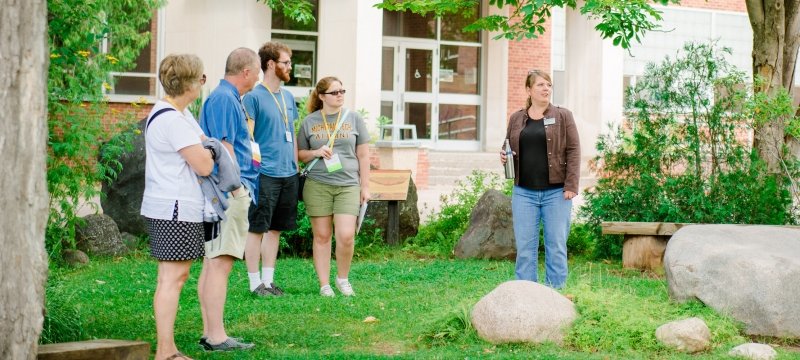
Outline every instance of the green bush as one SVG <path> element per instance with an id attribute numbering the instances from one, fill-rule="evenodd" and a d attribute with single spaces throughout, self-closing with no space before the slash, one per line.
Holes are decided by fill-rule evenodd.
<path id="1" fill-rule="evenodd" d="M 426 254 L 447 257 L 451 256 L 455 245 L 468 227 L 472 210 L 480 197 L 489 189 L 504 190 L 508 195 L 509 187 L 495 174 L 476 170 L 463 181 L 458 182 L 454 191 L 449 195 L 442 195 L 441 200 L 441 210 L 431 216 L 429 222 L 421 226 L 416 237 L 408 239 L 405 245 L 406 249 Z"/>
<path id="2" fill-rule="evenodd" d="M 151 39 L 148 31 L 142 31 L 162 1 L 156 0 L 116 1 L 99 0 L 95 1 L 48 1 L 48 39 L 50 58 L 48 73 L 48 140 L 47 181 L 50 198 L 50 210 L 46 233 L 46 248 L 52 260 L 59 261 L 62 247 L 74 248 L 75 224 L 82 220 L 76 215 L 82 202 L 102 194 L 97 186 L 101 181 L 113 178 L 120 169 L 117 157 L 130 139 L 130 135 L 117 136 L 100 155 L 98 145 L 129 127 L 134 120 L 132 114 L 120 114 L 108 109 L 104 91 L 112 88 L 110 72 L 123 72 L 132 67 L 140 49 Z M 110 126 L 104 119 L 105 114 L 116 120 Z M 111 45 L 104 50 L 104 41 Z"/>
<path id="3" fill-rule="evenodd" d="M 627 126 L 614 129 L 598 140 L 595 166 L 600 176 L 597 186 L 585 193 L 586 201 L 580 212 L 599 240 L 593 251 L 597 257 L 616 257 L 620 254 L 619 237 L 600 236 L 600 221 L 624 221 L 718 223 L 784 224 L 791 221 L 791 195 L 784 179 L 768 174 L 764 165 L 743 137 L 752 127 L 751 98 L 743 84 L 747 83 L 745 75 L 728 63 L 724 56 L 730 50 L 712 44 L 687 44 L 675 59 L 667 58 L 660 65 L 649 64 L 644 75 L 627 94 L 626 103 Z"/>
<path id="4" fill-rule="evenodd" d="M 297 229 L 290 231 L 286 231 L 281 234 L 280 247 L 283 254 L 293 256 L 310 257 L 312 253 L 313 235 L 310 219 L 306 213 L 304 202 L 298 202 L 298 210 Z M 358 257 L 366 255 L 384 248 L 385 243 L 383 239 L 383 233 L 381 228 L 377 227 L 374 220 L 369 218 L 364 220 L 360 232 L 356 235 L 355 242 L 355 252 L 354 256 Z M 335 237 L 333 240 L 335 245 Z"/>

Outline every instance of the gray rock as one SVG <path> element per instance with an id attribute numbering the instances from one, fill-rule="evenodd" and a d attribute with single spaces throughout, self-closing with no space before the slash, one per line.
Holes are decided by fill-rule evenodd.
<path id="1" fill-rule="evenodd" d="M 132 234 L 126 232 L 122 232 L 120 235 L 122 241 L 126 246 L 129 250 L 136 250 L 140 248 L 143 244 L 140 238 Z"/>
<path id="2" fill-rule="evenodd" d="M 81 266 L 89 263 L 89 259 L 87 255 L 83 252 L 79 250 L 64 250 L 62 253 L 62 257 L 65 263 L 69 266 Z"/>
<path id="3" fill-rule="evenodd" d="M 753 360 L 771 360 L 777 357 L 777 353 L 770 345 L 755 343 L 745 343 L 747 344 L 742 344 L 735 347 L 727 354 L 731 356 L 741 357 Z"/>
<path id="4" fill-rule="evenodd" d="M 729 315 L 745 324 L 745 330 L 748 334 L 795 338 L 800 338 L 800 301 L 786 301 L 796 298 L 800 290 L 800 230 L 773 226 L 739 225 L 693 225 L 682 228 L 674 234 L 668 243 L 664 259 L 664 265 L 670 296 L 677 301 L 697 299 L 713 309 Z"/>
<path id="5" fill-rule="evenodd" d="M 497 190 L 491 189 L 485 192 L 478 201 L 472 211 L 469 226 L 456 245 L 454 253 L 456 257 L 461 258 L 506 259 L 513 260 L 516 256 L 515 240 L 514 236 L 511 206 L 511 198 Z"/>
<path id="6" fill-rule="evenodd" d="M 94 214 L 84 217 L 85 224 L 76 227 L 76 244 L 78 249 L 92 255 L 109 256 L 121 255 L 127 253 L 128 249 L 122 241 L 119 231 L 116 224 L 112 218 L 104 214 Z"/>
<path id="7" fill-rule="evenodd" d="M 693 353 L 703 351 L 709 349 L 711 334 L 709 329 L 705 322 L 701 319 L 694 317 L 685 320 L 675 321 L 665 324 L 657 328 L 656 333 L 656 338 L 665 345 L 684 352 Z"/>
<path id="8" fill-rule="evenodd" d="M 568 299 L 556 291 L 544 285 L 529 281 L 521 280 L 515 280 L 503 283 L 482 298 L 474 307 L 471 314 L 471 322 L 481 338 L 492 343 L 511 343 L 516 342 L 539 343 L 548 341 L 561 344 L 563 340 L 565 330 L 572 325 L 577 316 L 577 312 L 573 303 Z"/>
<path id="9" fill-rule="evenodd" d="M 416 186 L 411 178 L 409 183 L 407 201 L 399 201 L 399 211 L 400 215 L 399 224 L 399 234 L 398 239 L 402 242 L 405 238 L 417 236 L 420 220 L 417 204 L 418 198 Z M 388 228 L 388 201 L 370 201 L 367 209 L 366 218 L 374 220 L 377 227 L 381 229 L 385 235 Z"/>
<path id="10" fill-rule="evenodd" d="M 100 198 L 103 211 L 116 221 L 119 229 L 137 236 L 146 235 L 146 224 L 140 214 L 140 209 L 144 190 L 145 156 L 144 128 L 145 120 L 139 122 L 139 128 L 142 132 L 134 137 L 131 151 L 124 153 L 119 160 L 122 165 L 122 170 L 118 175 L 115 180 L 109 183 L 104 181 L 102 185 L 102 190 L 105 196 Z"/>

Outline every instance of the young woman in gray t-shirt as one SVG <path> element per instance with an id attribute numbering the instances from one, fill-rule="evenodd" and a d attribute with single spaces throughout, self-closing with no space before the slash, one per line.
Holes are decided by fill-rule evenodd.
<path id="1" fill-rule="evenodd" d="M 362 118 L 358 113 L 343 108 L 345 91 L 340 80 L 334 77 L 325 77 L 319 81 L 310 95 L 307 105 L 309 115 L 302 121 L 297 138 L 299 154 L 299 160 L 311 167 L 303 192 L 306 211 L 311 220 L 313 235 L 313 261 L 320 283 L 320 294 L 329 297 L 336 296 L 330 284 L 331 240 L 335 230 L 337 272 L 335 285 L 344 296 L 351 296 L 355 294 L 348 278 L 353 255 L 357 218 L 360 206 L 369 200 L 369 134 Z"/>

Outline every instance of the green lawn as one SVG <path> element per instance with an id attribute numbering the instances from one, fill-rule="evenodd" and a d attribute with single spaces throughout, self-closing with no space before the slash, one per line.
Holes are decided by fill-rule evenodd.
<path id="1" fill-rule="evenodd" d="M 322 298 L 320 294 L 310 259 L 279 259 L 276 281 L 287 291 L 287 296 L 276 298 L 252 298 L 247 290 L 247 277 L 243 262 L 237 262 L 231 277 L 226 315 L 228 333 L 255 342 L 257 346 L 252 352 L 204 353 L 197 344 L 202 328 L 196 292 L 196 279 L 200 270 L 200 262 L 195 264 L 183 293 L 176 326 L 176 341 L 183 352 L 197 359 L 329 358 L 488 358 L 597 359 L 721 359 L 732 347 L 746 341 L 736 323 L 697 303 L 680 305 L 669 302 L 665 279 L 656 275 L 622 270 L 619 264 L 573 260 L 566 293 L 573 294 L 580 315 L 562 347 L 550 344 L 537 346 L 517 345 L 493 345 L 480 340 L 467 321 L 470 307 L 501 282 L 513 279 L 513 262 L 434 259 L 419 259 L 401 252 L 388 258 L 356 259 L 350 278 L 357 293 L 355 298 Z M 130 257 L 111 259 L 94 259 L 90 265 L 77 269 L 51 269 L 47 293 L 49 315 L 55 320 L 45 324 L 44 343 L 96 338 L 136 339 L 150 342 L 154 349 L 155 327 L 152 312 L 152 298 L 156 280 L 156 261 L 141 253 Z M 707 322 L 713 334 L 713 349 L 700 355 L 685 355 L 661 347 L 654 338 L 655 329 L 662 323 L 697 315 Z M 779 359 L 800 359 L 800 353 L 778 347 Z M 379 320 L 373 323 L 362 322 L 369 315 Z"/>

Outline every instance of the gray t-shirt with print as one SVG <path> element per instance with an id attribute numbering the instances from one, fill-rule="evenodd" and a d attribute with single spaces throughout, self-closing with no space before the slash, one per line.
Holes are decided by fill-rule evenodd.
<path id="1" fill-rule="evenodd" d="M 309 172 L 308 176 L 315 180 L 326 184 L 340 186 L 351 186 L 360 184 L 358 160 L 356 154 L 356 146 L 367 143 L 371 140 L 366 126 L 360 115 L 354 111 L 347 111 L 342 107 L 342 124 L 335 137 L 333 148 L 333 153 L 338 155 L 343 168 L 334 172 L 328 172 L 324 159 L 320 159 Z M 335 130 L 339 113 L 326 114 L 327 130 L 320 109 L 308 115 L 303 121 L 300 127 L 297 138 L 299 150 L 312 150 L 317 149 L 328 143 L 329 137 Z"/>

